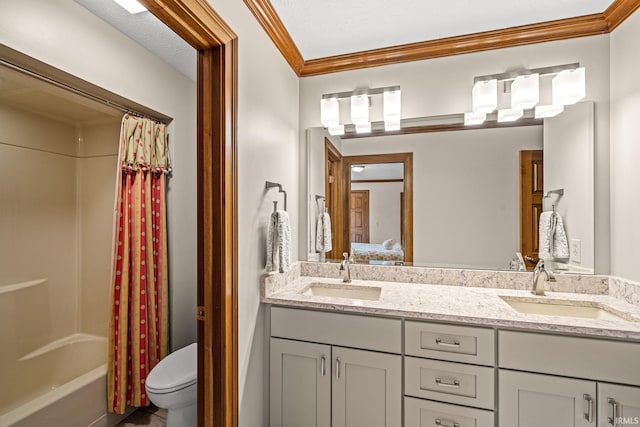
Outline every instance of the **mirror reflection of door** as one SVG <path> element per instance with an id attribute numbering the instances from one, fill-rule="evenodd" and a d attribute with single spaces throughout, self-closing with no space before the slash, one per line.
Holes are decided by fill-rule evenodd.
<path id="1" fill-rule="evenodd" d="M 542 203 L 544 183 L 543 168 L 543 150 L 522 150 L 520 156 L 520 250 L 524 258 L 527 270 L 532 270 L 538 260 L 539 232 L 539 219 L 543 209 Z"/>
<path id="2" fill-rule="evenodd" d="M 342 247 L 342 234 L 337 231 L 343 229 L 343 217 L 342 210 L 343 206 L 342 197 L 342 156 L 329 140 L 325 138 L 325 157 L 326 161 L 325 168 L 325 205 L 331 219 L 332 250 L 326 253 L 327 259 L 341 259 L 343 251 Z"/>
<path id="3" fill-rule="evenodd" d="M 352 190 L 350 196 L 351 197 L 350 204 L 350 241 L 360 243 L 369 243 L 369 190 Z"/>

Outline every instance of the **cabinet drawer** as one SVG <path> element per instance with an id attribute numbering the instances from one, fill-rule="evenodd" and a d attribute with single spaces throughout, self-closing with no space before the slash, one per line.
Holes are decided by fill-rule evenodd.
<path id="1" fill-rule="evenodd" d="M 468 365 L 409 357 L 405 357 L 405 394 L 417 397 L 489 409 L 494 409 L 494 391 L 495 387 L 494 368 Z"/>
<path id="2" fill-rule="evenodd" d="M 278 307 L 271 307 L 271 336 L 275 337 L 330 344 L 354 348 L 367 349 L 399 354 L 401 353 L 401 320 L 334 313 Z"/>
<path id="3" fill-rule="evenodd" d="M 405 427 L 494 427 L 494 413 L 490 411 L 476 409 L 412 398 L 410 397 L 405 397 Z"/>
<path id="4" fill-rule="evenodd" d="M 512 369 L 613 382 L 625 384 L 640 385 L 640 343 L 636 343 L 608 340 L 572 337 L 544 334 L 507 331 L 499 331 L 499 366 Z"/>
<path id="5" fill-rule="evenodd" d="M 413 356 L 424 357 L 459 362 L 493 366 L 495 362 L 495 333 L 493 329 L 467 327 L 419 322 L 405 321 L 405 354 Z"/>

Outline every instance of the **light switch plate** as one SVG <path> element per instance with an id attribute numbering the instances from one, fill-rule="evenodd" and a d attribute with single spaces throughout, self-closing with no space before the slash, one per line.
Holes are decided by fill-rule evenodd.
<path id="1" fill-rule="evenodd" d="M 579 263 L 581 262 L 581 240 L 579 239 L 571 239 L 570 244 L 570 255 L 571 261 Z"/>

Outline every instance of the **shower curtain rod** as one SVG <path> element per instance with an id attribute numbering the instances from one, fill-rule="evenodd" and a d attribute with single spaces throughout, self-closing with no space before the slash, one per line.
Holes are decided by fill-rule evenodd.
<path id="1" fill-rule="evenodd" d="M 107 90 L 70 74 L 0 44 L 0 54 L 4 54 L 0 60 L 0 64 L 14 70 L 73 93 L 131 115 L 148 118 L 163 124 L 168 124 L 174 119 Z M 6 58 L 7 54 L 16 62 L 12 62 Z M 86 87 L 86 91 L 76 86 Z M 59 80 L 50 76 L 55 75 Z M 99 93 L 106 96 L 97 95 Z"/>

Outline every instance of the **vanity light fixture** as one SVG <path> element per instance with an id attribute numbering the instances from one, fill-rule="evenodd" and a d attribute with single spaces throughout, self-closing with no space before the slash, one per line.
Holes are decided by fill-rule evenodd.
<path id="1" fill-rule="evenodd" d="M 498 112 L 497 122 L 511 122 L 517 120 L 523 116 L 524 111 L 521 109 L 499 109 Z"/>
<path id="2" fill-rule="evenodd" d="M 343 135 L 345 131 L 345 124 L 340 122 L 340 100 L 349 100 L 351 122 L 356 133 L 366 133 L 371 132 L 372 126 L 370 115 L 371 100 L 373 96 L 381 96 L 385 131 L 396 131 L 401 129 L 401 93 L 400 86 L 385 87 L 369 89 L 360 89 L 349 92 L 323 94 L 321 100 L 321 122 L 331 135 Z M 376 121 L 375 125 L 377 130 L 382 123 Z"/>
<path id="3" fill-rule="evenodd" d="M 539 74 L 535 73 L 528 75 L 522 75 L 515 78 L 511 86 L 511 108 L 523 110 L 533 108 L 539 101 Z"/>
<path id="4" fill-rule="evenodd" d="M 321 99 L 321 122 L 323 126 L 329 128 L 339 125 L 339 103 L 336 97 L 326 98 Z"/>
<path id="5" fill-rule="evenodd" d="M 384 92 L 383 97 L 384 122 L 385 130 L 388 131 L 395 131 L 400 130 L 401 104 L 401 93 L 400 89 L 393 89 Z"/>
<path id="6" fill-rule="evenodd" d="M 585 67 L 573 69 L 560 71 L 552 80 L 552 96 L 554 104 L 563 105 L 570 105 L 576 103 L 586 96 Z"/>
<path id="7" fill-rule="evenodd" d="M 364 94 L 360 94 L 358 95 L 353 95 L 350 97 L 351 101 L 351 119 L 353 124 L 363 126 L 369 122 L 369 100 L 368 95 Z"/>
<path id="8" fill-rule="evenodd" d="M 136 0 L 113 0 L 131 14 L 136 14 L 147 11 L 147 9 L 141 4 Z"/>
<path id="9" fill-rule="evenodd" d="M 496 109 L 498 104 L 497 91 L 497 79 L 491 79 L 489 80 L 479 81 L 475 82 L 472 91 L 473 113 L 483 113 L 487 114 L 492 112 Z"/>
<path id="10" fill-rule="evenodd" d="M 365 168 L 365 166 L 363 165 L 352 165 L 351 168 L 352 172 L 359 173 L 363 172 L 363 171 Z"/>
<path id="11" fill-rule="evenodd" d="M 482 112 L 472 112 L 468 113 L 464 113 L 464 125 L 468 126 L 471 125 L 478 125 L 484 123 L 486 119 L 486 113 Z"/>

